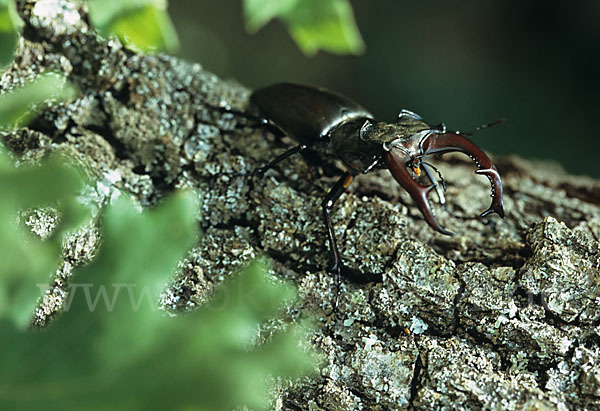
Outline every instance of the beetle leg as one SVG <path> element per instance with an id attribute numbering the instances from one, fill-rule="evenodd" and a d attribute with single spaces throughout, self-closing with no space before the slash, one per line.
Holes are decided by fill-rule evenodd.
<path id="1" fill-rule="evenodd" d="M 430 226 L 437 231 L 443 234 L 452 235 L 452 233 L 448 231 L 438 223 L 433 214 L 427 197 L 429 192 L 437 187 L 435 183 L 428 186 L 423 186 L 413 179 L 406 167 L 407 156 L 403 155 L 401 151 L 393 148 L 385 153 L 385 162 L 392 175 L 401 186 L 408 192 Z"/>
<path id="2" fill-rule="evenodd" d="M 444 192 L 446 191 L 446 187 L 445 182 L 439 171 L 432 165 L 424 161 L 421 161 L 421 166 L 425 172 L 427 176 L 431 182 L 435 187 L 436 192 L 438 196 L 439 201 L 441 205 L 445 205 L 446 201 L 445 199 Z M 441 184 L 436 178 L 433 173 L 432 168 L 435 170 L 440 178 Z"/>
<path id="3" fill-rule="evenodd" d="M 249 176 L 252 177 L 263 174 L 270 169 L 282 161 L 295 154 L 305 150 L 309 147 L 305 144 L 301 144 L 288 150 L 276 157 L 271 161 L 253 171 Z"/>
<path id="4" fill-rule="evenodd" d="M 223 176 L 234 177 L 252 177 L 261 175 L 282 161 L 295 154 L 304 151 L 310 147 L 307 145 L 301 144 L 290 149 L 281 154 L 271 161 L 256 169 L 250 173 L 245 173 L 239 172 L 235 173 L 229 172 L 224 172 L 216 173 L 210 176 L 210 181 L 212 182 L 219 178 Z"/>
<path id="5" fill-rule="evenodd" d="M 323 214 L 327 228 L 330 247 L 334 258 L 334 264 L 330 270 L 337 273 L 338 277 L 338 282 L 341 274 L 343 264 L 340 255 L 335 237 L 333 226 L 330 216 L 330 211 L 337 200 L 346 190 L 353 180 L 354 176 L 347 171 L 333 186 L 323 200 L 322 204 Z"/>
<path id="6" fill-rule="evenodd" d="M 467 154 L 475 163 L 478 169 L 475 172 L 486 176 L 490 181 L 492 192 L 492 202 L 489 208 L 481 214 L 482 218 L 494 212 L 504 218 L 503 201 L 502 197 L 503 193 L 501 180 L 497 170 L 488 156 L 483 151 L 467 138 L 460 134 L 455 132 L 449 132 L 442 134 L 430 134 L 421 144 L 424 155 L 439 154 L 458 151 Z"/>
<path id="7" fill-rule="evenodd" d="M 361 283 L 375 281 L 375 279 L 365 277 L 359 272 L 344 265 L 338 249 L 333 227 L 330 216 L 330 212 L 337 199 L 344 193 L 355 177 L 350 173 L 346 172 L 333 186 L 323 200 L 322 204 L 323 214 L 327 229 L 330 248 L 333 255 L 334 265 L 328 270 L 336 274 L 336 282 L 337 290 L 335 306 L 337 308 L 341 279 L 342 275 L 355 282 Z"/>
<path id="8" fill-rule="evenodd" d="M 373 170 L 374 168 L 380 164 L 381 159 L 378 155 L 378 157 L 373 158 L 373 162 L 371 163 L 365 168 L 361 171 L 364 174 L 366 174 Z"/>
<path id="9" fill-rule="evenodd" d="M 330 248 L 334 258 L 334 264 L 329 271 L 336 273 L 336 296 L 333 309 L 335 313 L 338 306 L 343 265 L 337 245 L 332 222 L 330 216 L 330 212 L 335 202 L 346 190 L 353 180 L 353 176 L 349 173 L 344 173 L 327 194 L 322 203 L 323 214 L 327 228 Z"/>

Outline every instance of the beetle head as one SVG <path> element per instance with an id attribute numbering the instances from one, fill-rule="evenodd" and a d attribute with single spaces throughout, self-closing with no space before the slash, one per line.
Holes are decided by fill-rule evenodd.
<path id="1" fill-rule="evenodd" d="M 360 130 L 360 138 L 370 143 L 387 144 L 396 141 L 403 141 L 407 142 L 421 133 L 433 130 L 432 126 L 426 123 L 419 115 L 408 110 L 402 110 L 395 121 L 390 123 L 380 122 L 375 122 L 371 119 L 367 119 Z"/>
<path id="2" fill-rule="evenodd" d="M 504 218 L 504 213 L 502 201 L 502 186 L 500 177 L 494 165 L 486 154 L 465 136 L 455 132 L 447 132 L 444 125 L 429 127 L 409 136 L 402 136 L 388 143 L 384 143 L 384 160 L 392 175 L 402 187 L 408 191 L 422 213 L 425 219 L 432 228 L 444 234 L 450 235 L 451 233 L 443 228 L 434 217 L 428 198 L 428 193 L 435 188 L 439 191 L 439 183 L 428 173 L 429 178 L 433 184 L 424 186 L 414 179 L 409 170 L 410 168 L 418 176 L 421 172 L 421 163 L 423 158 L 430 155 L 441 154 L 448 152 L 461 152 L 467 154 L 475 163 L 478 169 L 474 172 L 487 176 L 491 184 L 492 195 L 492 202 L 489 208 L 481 214 L 481 218 L 495 212 Z M 416 114 L 410 121 L 422 121 Z"/>

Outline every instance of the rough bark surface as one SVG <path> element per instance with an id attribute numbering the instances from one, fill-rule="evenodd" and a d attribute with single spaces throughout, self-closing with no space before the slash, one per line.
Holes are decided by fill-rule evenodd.
<path id="1" fill-rule="evenodd" d="M 482 221 L 465 217 L 476 216 L 489 204 L 489 186 L 485 178 L 474 174 L 470 160 L 453 155 L 438 163 L 448 185 L 449 213 L 438 209 L 438 219 L 456 235 L 449 237 L 431 231 L 407 196 L 385 170 L 360 177 L 349 194 L 342 197 L 335 210 L 334 224 L 345 261 L 375 281 L 362 285 L 343 280 L 337 313 L 331 312 L 336 294 L 335 278 L 324 270 L 330 262 L 320 204 L 340 165 L 303 157 L 292 158 L 261 178 L 234 177 L 226 173 L 247 173 L 281 152 L 290 143 L 276 138 L 244 114 L 250 91 L 237 83 L 224 81 L 196 65 L 172 57 L 140 55 L 124 49 L 118 41 L 101 39 L 90 27 L 84 4 L 67 0 L 17 1 L 25 26 L 13 66 L 0 77 L 0 89 L 6 90 L 43 71 L 60 70 L 82 91 L 75 101 L 47 108 L 28 128 L 2 137 L 20 162 L 33 162 L 58 149 L 82 164 L 97 181 L 86 196 L 100 207 L 119 189 L 131 194 L 144 206 L 151 206 L 178 187 L 194 187 L 202 197 L 202 211 L 198 218 L 204 234 L 201 242 L 191 251 L 162 301 L 168 309 L 191 308 L 205 301 L 214 285 L 225 279 L 248 260 L 263 254 L 271 260 L 274 273 L 297 284 L 303 300 L 287 314 L 292 319 L 316 315 L 319 328 L 313 339 L 326 361 L 319 377 L 278 387 L 275 406 L 287 409 L 482 409 L 597 409 L 600 405 L 600 256 L 600 181 L 567 175 L 553 163 L 527 161 L 516 157 L 494 158 L 504 183 L 506 218 Z M 100 237 L 93 225 L 71 236 L 65 247 L 63 263 L 34 320 L 40 326 L 61 309 L 72 269 L 92 258 Z M 42 237 L 57 218 L 42 210 L 27 223 Z M 58 4 L 62 12 L 51 16 L 44 12 L 45 3 Z"/>

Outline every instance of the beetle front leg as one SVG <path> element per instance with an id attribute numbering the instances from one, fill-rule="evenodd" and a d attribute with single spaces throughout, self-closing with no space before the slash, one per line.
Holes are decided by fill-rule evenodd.
<path id="1" fill-rule="evenodd" d="M 330 248 L 333 255 L 334 262 L 333 266 L 329 269 L 330 272 L 334 272 L 337 276 L 336 280 L 338 284 L 338 290 L 341 279 L 341 275 L 343 275 L 349 279 L 356 282 L 360 282 L 371 281 L 366 279 L 357 271 L 345 266 L 342 261 L 338 248 L 333 226 L 330 215 L 330 212 L 338 198 L 343 194 L 354 179 L 354 175 L 347 172 L 335 183 L 323 200 L 322 205 L 323 214 L 327 229 Z"/>
<path id="2" fill-rule="evenodd" d="M 429 179 L 431 183 L 435 186 L 435 190 L 437 194 L 440 204 L 445 207 L 446 203 L 444 192 L 446 191 L 446 185 L 444 180 L 439 170 L 432 165 L 422 160 L 420 165 Z M 440 178 L 441 186 L 437 179 L 434 175 L 431 169 L 435 170 Z"/>

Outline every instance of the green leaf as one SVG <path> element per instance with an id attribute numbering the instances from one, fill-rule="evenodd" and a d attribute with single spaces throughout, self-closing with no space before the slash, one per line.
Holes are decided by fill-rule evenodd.
<path id="1" fill-rule="evenodd" d="M 116 351 L 106 350 L 100 354 L 107 356 L 106 363 L 122 361 L 122 356 L 133 358 L 143 353 L 143 347 L 152 340 L 149 336 L 154 332 L 154 326 L 161 324 L 157 314 L 158 294 L 164 287 L 178 262 L 197 239 L 197 195 L 191 192 L 181 192 L 167 200 L 159 208 L 139 213 L 124 196 L 104 212 L 104 240 L 96 261 L 78 274 L 88 286 L 74 291 L 75 299 L 72 304 L 77 312 L 88 312 L 93 309 L 108 331 L 93 343 L 98 344 L 105 339 L 122 341 L 111 346 L 122 347 Z M 114 295 L 120 296 L 111 308 Z"/>
<path id="2" fill-rule="evenodd" d="M 337 54 L 361 54 L 364 50 L 364 44 L 354 18 L 352 9 L 348 0 L 244 0 L 244 8 L 248 31 L 256 31 L 273 18 L 279 18 L 286 24 L 291 35 L 304 53 L 308 55 L 314 55 L 320 49 Z"/>
<path id="3" fill-rule="evenodd" d="M 55 73 L 46 73 L 27 83 L 21 87 L 10 90 L 0 94 L 0 129 L 5 128 L 15 128 L 23 126 L 34 116 L 39 106 L 51 104 L 71 98 L 76 94 L 75 89 L 67 83 L 63 75 Z"/>
<path id="4" fill-rule="evenodd" d="M 114 0 L 88 0 L 89 13 L 92 24 L 96 27 L 103 27 L 108 26 L 115 17 L 126 14 L 132 10 L 139 9 L 158 2 L 154 0 L 122 0 L 118 1 Z"/>
<path id="5" fill-rule="evenodd" d="M 111 32 L 119 37 L 127 47 L 144 52 L 157 52 L 162 50 L 175 51 L 179 46 L 179 42 L 173 25 L 166 11 L 157 9 L 154 5 L 150 5 L 115 19 L 108 27 Z"/>
<path id="6" fill-rule="evenodd" d="M 256 32 L 271 20 L 280 16 L 286 16 L 291 15 L 298 6 L 299 0 L 282 0 L 278 1 L 270 0 L 244 0 L 243 4 L 246 22 L 246 29 L 251 32 Z"/>
<path id="7" fill-rule="evenodd" d="M 49 277 L 58 267 L 62 234 L 82 222 L 82 217 L 86 215 L 85 210 L 75 200 L 75 195 L 82 189 L 82 179 L 74 169 L 66 167 L 56 159 L 42 166 L 14 168 L 3 154 L 0 158 L 0 190 L 2 197 L 0 204 L 0 278 L 0 318 L 7 317 L 11 319 L 21 328 L 25 327 L 31 319 L 35 303 L 40 296 L 40 290 L 36 284 L 47 283 Z M 59 228 L 50 239 L 43 241 L 35 237 L 21 225 L 17 224 L 18 212 L 31 207 L 52 205 L 57 209 L 62 220 Z"/>
<path id="8" fill-rule="evenodd" d="M 276 284 L 265 274 L 266 268 L 256 261 L 233 280 L 218 288 L 208 306 L 188 315 L 169 318 L 157 311 L 155 290 L 166 281 L 185 251 L 195 241 L 197 208 L 194 196 L 189 193 L 181 193 L 154 210 L 138 213 L 127 201 L 120 201 L 104 215 L 104 241 L 97 260 L 74 276 L 68 306 L 62 316 L 43 332 L 21 333 L 9 322 L 0 320 L 0 409 L 35 409 L 142 410 L 183 409 L 229 410 L 244 403 L 255 409 L 265 409 L 268 403 L 269 377 L 297 377 L 315 368 L 311 354 L 298 348 L 306 330 L 298 326 L 277 334 L 266 343 L 255 346 L 255 335 L 261 323 L 273 316 L 295 293 L 288 287 Z"/>
<path id="9" fill-rule="evenodd" d="M 143 52 L 174 51 L 179 47 L 179 41 L 174 27 L 166 9 L 166 0 L 89 0 L 90 15 L 93 25 L 99 29 L 101 33 L 107 36 L 112 34 L 117 36 L 129 48 Z"/>
<path id="10" fill-rule="evenodd" d="M 7 0 L 0 0 L 0 68 L 4 66 L 12 61 L 17 38 L 17 32 L 12 10 L 14 7 L 14 2 Z"/>

